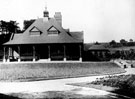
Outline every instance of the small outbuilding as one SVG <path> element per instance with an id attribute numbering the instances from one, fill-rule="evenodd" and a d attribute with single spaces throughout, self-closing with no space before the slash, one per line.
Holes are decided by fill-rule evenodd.
<path id="1" fill-rule="evenodd" d="M 104 46 L 105 45 L 99 44 L 94 44 L 90 45 L 86 50 L 85 48 L 85 56 L 84 56 L 86 60 L 93 61 L 105 61 L 109 60 L 109 53 L 110 53 L 109 49 Z M 87 58 L 86 59 L 86 57 L 87 57 Z"/>

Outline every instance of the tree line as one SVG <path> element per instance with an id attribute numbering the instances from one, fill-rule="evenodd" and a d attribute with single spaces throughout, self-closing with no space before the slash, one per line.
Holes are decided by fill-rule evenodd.
<path id="1" fill-rule="evenodd" d="M 122 39 L 118 42 L 117 42 L 114 40 L 113 40 L 110 42 L 109 43 L 110 47 L 114 47 L 113 48 L 117 47 L 121 47 L 126 46 L 126 47 L 131 46 L 135 46 L 135 41 L 132 40 L 134 39 L 130 39 L 129 41 L 124 40 L 126 39 Z"/>
<path id="2" fill-rule="evenodd" d="M 23 25 L 24 25 L 22 31 L 18 25 L 19 23 L 16 22 L 18 21 L 12 21 L 14 20 L 7 21 L 1 20 L 0 23 L 0 44 L 2 44 L 10 40 L 11 35 L 15 33 L 22 33 L 36 20 L 34 19 L 30 20 L 24 20 Z"/>
<path id="3" fill-rule="evenodd" d="M 16 21 L 12 21 L 12 20 L 8 22 L 6 21 L 1 20 L 0 23 L 0 44 L 2 44 L 6 42 L 10 39 L 12 33 L 21 32 L 20 28 L 19 27 L 17 22 Z"/>

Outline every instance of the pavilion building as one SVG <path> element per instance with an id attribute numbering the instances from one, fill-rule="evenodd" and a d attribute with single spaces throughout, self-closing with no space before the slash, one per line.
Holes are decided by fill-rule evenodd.
<path id="1" fill-rule="evenodd" d="M 6 42 L 4 45 L 4 55 L 3 60 L 4 62 L 14 60 L 18 60 L 18 62 L 28 60 L 37 61 L 41 60 L 52 61 L 71 61 L 75 60 L 78 61 L 82 61 L 83 42 L 83 33 L 82 31 L 76 32 L 70 32 L 70 30 L 68 29 L 64 29 L 62 26 L 62 16 L 60 12 L 56 12 L 53 19 L 49 17 L 49 13 L 46 8 L 45 11 L 43 13 L 43 18 L 39 18 L 34 21 L 33 24 L 28 27 L 23 33 L 19 34 L 16 33 L 11 36 L 10 41 Z"/>

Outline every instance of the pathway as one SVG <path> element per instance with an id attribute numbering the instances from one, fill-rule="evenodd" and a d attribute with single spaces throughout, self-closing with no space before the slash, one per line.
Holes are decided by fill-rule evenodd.
<path id="1" fill-rule="evenodd" d="M 96 89 L 90 88 L 81 87 L 75 86 L 67 85 L 68 83 L 72 83 L 89 82 L 94 80 L 98 77 L 104 77 L 105 75 L 103 76 L 92 76 L 88 77 L 72 78 L 65 79 L 49 80 L 40 81 L 26 82 L 0 82 L 0 93 L 5 93 L 3 94 L 10 93 L 30 93 L 37 92 L 54 91 L 66 91 L 73 92 L 77 94 L 86 95 L 107 95 L 111 93 L 104 91 Z M 126 69 L 127 71 L 126 75 L 127 74 L 135 74 L 135 68 L 130 68 Z"/>

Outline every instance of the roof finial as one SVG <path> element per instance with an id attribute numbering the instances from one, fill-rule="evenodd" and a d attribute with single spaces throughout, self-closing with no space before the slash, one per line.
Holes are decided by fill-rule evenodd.
<path id="1" fill-rule="evenodd" d="M 45 11 L 47 11 L 47 3 L 45 1 Z"/>
<path id="2" fill-rule="evenodd" d="M 47 10 L 47 3 L 45 3 L 45 6 L 44 17 L 49 17 L 49 12 Z"/>

